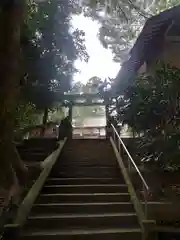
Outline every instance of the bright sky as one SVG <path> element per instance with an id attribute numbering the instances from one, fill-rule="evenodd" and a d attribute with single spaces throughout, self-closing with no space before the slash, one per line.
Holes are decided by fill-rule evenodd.
<path id="1" fill-rule="evenodd" d="M 108 77 L 115 78 L 120 68 L 120 64 L 118 63 L 113 62 L 113 57 L 111 51 L 104 48 L 103 47 L 100 42 L 97 35 L 98 34 L 99 24 L 95 21 L 93 21 L 89 18 L 82 16 L 84 15 L 77 16 L 73 16 L 72 23 L 74 28 L 79 28 L 79 29 L 84 31 L 86 35 L 85 40 L 87 51 L 90 57 L 88 63 L 82 62 L 78 59 L 75 63 L 75 66 L 80 72 L 74 76 L 74 81 L 80 81 L 84 83 L 86 83 L 91 77 L 96 76 L 101 78 L 104 79 Z"/>

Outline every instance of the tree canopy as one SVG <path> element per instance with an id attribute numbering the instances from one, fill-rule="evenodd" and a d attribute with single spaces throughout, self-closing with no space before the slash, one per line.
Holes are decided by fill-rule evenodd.
<path id="1" fill-rule="evenodd" d="M 27 168 L 20 158 L 14 144 L 14 130 L 24 124 L 32 124 L 33 116 L 30 120 L 29 117 L 33 115 L 35 110 L 40 110 L 45 109 L 47 119 L 48 108 L 56 101 L 57 92 L 60 94 L 70 89 L 73 73 L 77 71 L 74 66 L 74 61 L 78 58 L 88 62 L 88 56 L 84 42 L 84 32 L 78 29 L 73 29 L 71 25 L 71 16 L 76 5 L 75 1 L 67 0 L 57 0 L 43 1 L 39 3 L 32 0 L 22 1 L 1 1 L 0 6 L 0 28 L 3 33 L 0 39 L 0 58 L 1 66 L 0 73 L 1 77 L 0 112 L 0 136 L 1 140 L 0 144 L 1 166 L 2 171 L 0 175 L 0 194 L 3 191 L 9 199 L 14 192 L 10 191 L 17 188 L 17 184 L 26 185 Z"/>
<path id="2" fill-rule="evenodd" d="M 26 9 L 26 17 L 24 21 L 22 32 L 21 40 L 23 52 L 24 66 L 23 74 L 27 80 L 21 89 L 21 98 L 27 102 L 27 106 L 34 104 L 37 111 L 41 110 L 45 110 L 45 115 L 44 124 L 47 120 L 47 108 L 52 108 L 57 100 L 57 96 L 62 94 L 70 89 L 73 75 L 77 70 L 74 66 L 74 62 L 77 58 L 87 62 L 89 57 L 86 51 L 86 47 L 84 41 L 85 33 L 81 30 L 73 28 L 71 24 L 71 17 L 74 7 L 76 6 L 74 1 L 59 1 L 57 0 L 53 1 L 45 1 L 38 3 L 29 0 Z M 33 117 L 31 113 L 29 117 Z"/>
<path id="3" fill-rule="evenodd" d="M 78 29 L 72 29 L 70 23 L 72 10 L 74 6 L 73 1 L 48 1 L 38 4 L 32 3 L 29 5 L 30 11 L 30 15 L 28 14 L 25 26 L 27 42 L 24 45 L 25 58 L 27 59 L 28 73 L 29 78 L 28 83 L 24 88 L 26 96 L 29 96 L 34 103 L 39 107 L 50 106 L 55 101 L 53 93 L 57 91 L 61 94 L 70 89 L 72 77 L 77 70 L 74 66 L 74 61 L 78 58 L 85 61 L 88 61 L 88 56 L 84 42 L 84 32 Z M 28 90 L 31 93 L 28 95 Z M 29 16 L 33 15 L 33 17 Z"/>
<path id="4" fill-rule="evenodd" d="M 84 12 L 85 16 L 89 16 L 93 19 L 99 21 L 101 25 L 99 31 L 99 38 L 104 47 L 112 50 L 114 57 L 114 61 L 121 62 L 127 60 L 129 51 L 133 45 L 145 22 L 148 18 L 162 11 L 179 4 L 179 0 L 175 0 L 171 1 L 167 0 L 142 0 L 144 1 L 136 0 L 82 0 L 82 11 Z"/>

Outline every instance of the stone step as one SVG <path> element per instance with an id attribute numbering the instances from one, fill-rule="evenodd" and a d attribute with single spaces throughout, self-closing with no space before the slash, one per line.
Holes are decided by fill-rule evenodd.
<path id="1" fill-rule="evenodd" d="M 121 176 L 120 172 L 116 169 L 113 171 L 112 169 L 111 171 L 107 169 L 102 171 L 97 169 L 98 170 L 90 169 L 86 171 L 77 170 L 77 171 L 70 170 L 64 171 L 60 170 L 59 172 L 58 168 L 56 171 L 53 171 L 51 176 L 55 177 L 70 178 L 99 178 L 110 178 L 114 177 L 116 178 Z"/>
<path id="2" fill-rule="evenodd" d="M 34 155 L 37 156 L 35 155 L 39 156 L 43 155 L 47 155 L 53 151 L 20 151 L 18 152 L 22 155 L 32 155 L 32 156 Z"/>
<path id="3" fill-rule="evenodd" d="M 31 138 L 27 140 L 24 140 L 23 142 L 23 146 L 30 147 L 42 147 L 42 148 L 47 146 L 48 147 L 52 147 L 56 146 L 57 142 L 57 139 L 55 138 Z"/>
<path id="4" fill-rule="evenodd" d="M 110 172 L 114 173 L 115 172 L 119 172 L 120 174 L 120 170 L 116 167 L 118 166 L 107 166 L 103 165 L 99 166 L 83 166 L 73 165 L 75 166 L 70 165 L 68 166 L 64 166 L 64 167 L 62 166 L 60 167 L 61 171 L 68 172 L 70 172 L 83 171 L 84 173 L 89 172 Z M 53 169 L 52 170 L 52 174 L 58 170 L 55 168 Z"/>
<path id="5" fill-rule="evenodd" d="M 60 172 L 62 171 L 59 172 L 55 174 L 54 173 L 54 177 L 59 177 L 66 178 L 64 177 L 69 178 L 73 178 L 77 177 L 78 178 L 93 177 L 98 178 L 96 177 L 103 178 L 109 178 L 113 176 L 116 177 L 120 176 L 119 175 L 118 173 L 114 173 L 113 175 L 113 173 L 105 172 L 102 173 L 102 172 L 98 174 L 99 173 L 93 172 L 95 173 L 91 172 L 93 173 L 85 173 L 81 171 L 80 173 L 80 171 L 76 172 L 72 173 L 74 172 L 69 173 L 67 172 Z"/>
<path id="6" fill-rule="evenodd" d="M 67 194 L 60 193 L 56 193 L 58 194 L 40 194 L 40 195 L 37 201 L 39 203 L 58 203 L 62 202 L 69 203 L 75 203 L 80 202 L 78 203 L 89 202 L 123 202 L 130 201 L 130 197 L 128 193 L 93 193 L 71 194 L 65 193 Z"/>
<path id="7" fill-rule="evenodd" d="M 108 193 L 113 192 L 111 193 L 116 192 L 127 193 L 128 191 L 127 186 L 124 184 L 88 184 L 85 185 L 45 185 L 43 189 L 42 188 L 42 193 L 92 193 L 96 192 L 101 193 L 106 192 Z"/>
<path id="8" fill-rule="evenodd" d="M 53 215 L 51 214 L 45 215 L 45 214 L 33 216 L 28 217 L 28 220 L 25 229 L 31 229 L 35 230 L 42 229 L 62 229 L 67 228 L 65 229 L 90 228 L 98 228 L 103 227 L 103 228 L 107 227 L 111 228 L 112 227 L 117 227 L 122 228 L 127 227 L 131 228 L 136 227 L 138 226 L 138 222 L 137 217 L 135 213 L 103 213 L 99 214 L 95 213 L 97 214 L 57 214 Z"/>
<path id="9" fill-rule="evenodd" d="M 49 150 L 46 146 L 46 148 L 33 148 L 27 147 L 21 146 L 23 147 L 19 147 L 17 148 L 19 152 L 26 153 L 32 153 L 34 154 L 38 153 L 36 154 L 41 153 L 49 153 L 47 152 L 52 151 L 53 148 L 49 148 Z"/>
<path id="10" fill-rule="evenodd" d="M 82 213 L 86 214 L 95 213 L 105 213 L 103 212 L 110 213 L 126 213 L 133 212 L 134 208 L 131 202 L 96 202 L 92 203 L 90 202 L 86 202 L 84 203 L 55 203 L 37 204 L 33 205 L 32 211 L 31 213 L 32 215 L 37 214 L 48 214 L 61 213 L 65 213 L 65 214 L 69 213 L 73 214 Z"/>
<path id="11" fill-rule="evenodd" d="M 52 240 L 57 240 L 61 239 L 66 240 L 74 240 L 72 239 L 81 240 L 101 240 L 99 239 L 108 240 L 121 240 L 119 239 L 125 240 L 123 239 L 130 240 L 134 239 L 139 240 L 143 239 L 142 238 L 141 230 L 138 228 L 129 228 L 125 229 L 115 228 L 101 228 L 99 229 L 86 229 L 66 230 L 58 231 L 60 230 L 54 231 L 29 231 L 22 233 L 21 238 L 23 240 Z"/>
<path id="12" fill-rule="evenodd" d="M 82 168 L 86 170 L 88 168 L 112 168 L 112 169 L 114 168 L 119 169 L 118 165 L 116 164 L 118 163 L 113 163 L 105 162 L 91 161 L 91 160 L 86 162 L 84 161 L 70 162 L 60 163 L 60 162 L 54 166 L 52 170 L 57 170 L 57 168 L 62 169 L 75 169 L 73 168 L 79 169 L 77 168 L 82 169 Z"/>
<path id="13" fill-rule="evenodd" d="M 61 184 L 59 185 L 72 184 L 82 184 L 80 185 L 87 184 L 113 184 L 124 183 L 124 180 L 122 176 L 117 177 L 119 178 L 99 178 L 101 177 L 95 178 L 86 178 L 88 177 L 82 178 L 55 178 L 51 177 L 47 179 L 46 184 L 47 185 L 56 185 Z"/>
<path id="14" fill-rule="evenodd" d="M 77 161 L 79 160 L 90 161 L 88 160 L 97 161 L 95 160 L 100 161 L 105 160 L 114 163 L 115 161 L 114 155 L 111 152 L 110 155 L 107 151 L 107 150 L 103 152 L 100 149 L 101 153 L 98 153 L 92 154 L 93 149 L 92 151 L 84 152 L 84 149 L 82 153 L 83 154 L 77 153 L 72 151 L 71 153 L 69 152 L 64 153 L 64 155 L 62 152 L 62 160 L 63 162 L 66 158 L 68 162 L 69 161 L 73 161 L 72 162 L 77 160 Z"/>
<path id="15" fill-rule="evenodd" d="M 112 163 L 108 161 L 104 162 L 105 161 L 100 162 L 94 161 L 89 160 L 91 161 L 80 161 L 82 162 L 78 161 L 76 162 L 75 160 L 74 162 L 68 161 L 62 162 L 58 165 L 62 167 L 62 168 L 71 167 L 77 167 L 75 168 L 80 167 L 111 167 L 109 168 L 114 167 L 118 167 L 117 163 Z"/>
<path id="16" fill-rule="evenodd" d="M 74 146 L 70 145 L 72 146 L 66 146 L 65 148 L 66 152 L 73 152 L 71 151 L 75 150 L 73 151 L 78 153 L 80 148 L 83 152 L 88 152 L 93 149 L 98 150 L 98 149 L 103 150 L 108 150 L 108 152 L 112 152 L 112 147 L 111 144 L 99 144 L 98 142 L 98 145 L 93 143 L 94 144 L 89 145 L 91 144 L 83 145 L 85 144 L 81 144 L 81 146 L 78 145 Z M 110 149 L 111 151 L 109 151 Z"/>
<path id="17" fill-rule="evenodd" d="M 40 194 L 32 208 L 31 212 L 25 225 L 21 233 L 20 239 L 25 240 L 57 240 L 61 239 L 66 240 L 70 240 L 74 239 L 79 240 L 98 240 L 101 238 L 104 240 L 115 240 L 124 239 L 129 240 L 133 238 L 138 240 L 142 239 L 137 217 L 135 213 L 134 208 L 130 200 L 130 196 L 121 173 L 118 167 L 109 141 L 103 140 L 73 140 L 67 142 L 60 156 L 52 170 Z M 34 141 L 28 145 L 34 146 Z M 32 152 L 31 156 L 36 155 Z M 25 155 L 25 151 L 22 153 Z"/>
<path id="18" fill-rule="evenodd" d="M 35 155 L 29 154 L 20 154 L 20 157 L 25 161 L 29 162 L 34 161 L 39 161 L 37 162 L 44 161 L 48 156 L 48 154 L 43 154 L 39 155 L 33 154 Z"/>
<path id="19" fill-rule="evenodd" d="M 87 155 L 83 154 L 84 155 L 77 155 L 72 153 L 72 155 L 66 154 L 66 156 L 60 155 L 62 156 L 61 161 L 63 163 L 67 162 L 71 162 L 73 163 L 82 161 L 83 162 L 90 162 L 88 161 L 97 162 L 103 162 L 116 163 L 116 162 L 113 155 L 109 155 L 106 153 L 102 155 L 102 153 L 100 157 L 92 155 L 93 154 L 87 153 Z"/>
<path id="20" fill-rule="evenodd" d="M 56 146 L 44 146 L 40 147 L 42 146 L 37 147 L 39 146 L 35 147 L 37 146 L 32 147 L 26 146 L 20 146 L 22 147 L 17 147 L 18 151 L 24 153 L 32 153 L 30 152 L 35 153 L 43 153 L 43 152 L 47 153 L 53 151 L 58 147 Z"/>

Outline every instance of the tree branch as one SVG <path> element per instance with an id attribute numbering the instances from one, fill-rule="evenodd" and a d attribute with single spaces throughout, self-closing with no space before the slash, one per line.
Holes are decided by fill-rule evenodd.
<path id="1" fill-rule="evenodd" d="M 139 8 L 141 7 L 139 7 L 132 2 L 132 0 L 128 0 L 128 2 L 129 6 L 133 7 L 138 13 L 138 14 L 146 19 L 149 19 L 147 18 L 152 17 L 152 15 L 143 11 L 143 10 Z"/>
<path id="2" fill-rule="evenodd" d="M 121 11 L 123 15 L 127 22 L 128 22 L 129 19 L 128 18 L 123 10 L 118 3 L 118 7 Z"/>

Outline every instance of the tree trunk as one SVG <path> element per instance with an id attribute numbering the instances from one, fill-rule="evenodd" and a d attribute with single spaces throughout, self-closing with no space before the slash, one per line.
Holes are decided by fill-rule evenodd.
<path id="1" fill-rule="evenodd" d="M 69 106 L 69 111 L 68 115 L 69 117 L 69 121 L 72 122 L 72 105 Z"/>
<path id="2" fill-rule="evenodd" d="M 43 119 L 43 123 L 42 123 L 43 125 L 41 133 L 42 138 L 44 136 L 47 122 L 48 118 L 48 107 L 45 107 L 44 112 Z"/>
<path id="3" fill-rule="evenodd" d="M 4 192 L 4 196 L 7 198 L 14 193 L 15 188 L 17 191 L 18 185 L 17 177 L 23 174 L 26 169 L 19 156 L 15 147 L 13 143 L 14 117 L 20 88 L 19 82 L 20 78 L 20 58 L 21 54 L 20 47 L 20 33 L 21 25 L 23 18 L 24 0 L 14 1 L 4 1 L 1 7 L 0 18 L 0 29 L 1 33 L 0 42 L 0 75 L 1 79 L 0 86 L 0 162 L 1 166 L 0 171 L 0 195 Z M 5 192 L 7 193 L 8 197 L 6 196 Z"/>

